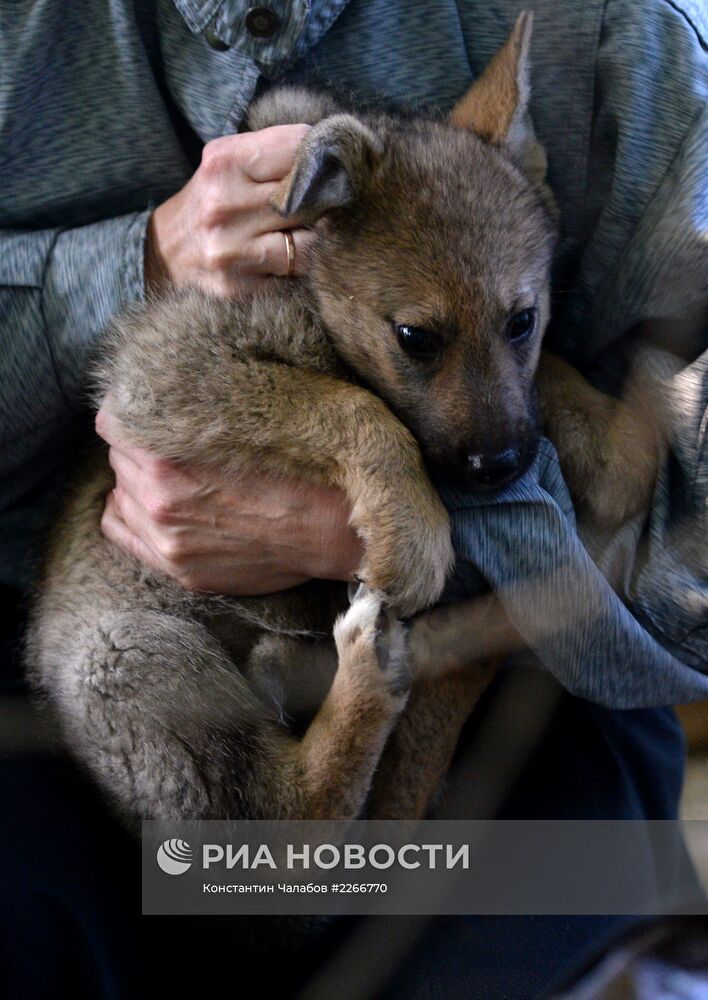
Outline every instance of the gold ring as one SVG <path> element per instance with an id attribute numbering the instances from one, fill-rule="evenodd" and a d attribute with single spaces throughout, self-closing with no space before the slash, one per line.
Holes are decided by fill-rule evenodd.
<path id="1" fill-rule="evenodd" d="M 285 278 L 289 278 L 294 274 L 295 256 L 295 243 L 291 231 L 283 231 L 283 235 L 285 239 L 287 259 L 287 266 L 285 274 Z"/>

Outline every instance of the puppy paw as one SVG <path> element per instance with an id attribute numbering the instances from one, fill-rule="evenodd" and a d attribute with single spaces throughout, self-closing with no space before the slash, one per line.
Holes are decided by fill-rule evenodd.
<path id="1" fill-rule="evenodd" d="M 436 603 L 441 594 L 454 559 L 448 516 L 438 498 L 426 518 L 421 511 L 418 517 L 395 525 L 395 530 L 387 532 L 373 531 L 367 547 L 367 555 L 358 576 L 367 586 L 383 595 L 386 604 L 400 617 L 408 617 Z"/>
<path id="2" fill-rule="evenodd" d="M 372 590 L 364 584 L 360 584 L 353 593 L 349 610 L 339 618 L 335 626 L 334 635 L 341 666 L 346 665 L 358 682 L 370 683 L 373 689 L 384 688 L 394 699 L 406 699 L 411 681 L 405 627 L 385 605 L 382 595 Z"/>

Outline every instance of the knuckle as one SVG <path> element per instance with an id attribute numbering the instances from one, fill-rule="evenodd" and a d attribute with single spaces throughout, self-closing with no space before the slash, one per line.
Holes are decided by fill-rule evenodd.
<path id="1" fill-rule="evenodd" d="M 227 214 L 219 189 L 215 186 L 211 186 L 202 196 L 198 212 L 198 224 L 201 229 L 208 231 L 216 229 L 224 224 L 227 220 Z"/>
<path id="2" fill-rule="evenodd" d="M 195 592 L 202 590 L 201 582 L 195 574 L 188 572 L 177 572 L 176 578 L 180 585 L 186 590 Z"/>
<path id="3" fill-rule="evenodd" d="M 205 267 L 208 271 L 217 272 L 225 270 L 229 264 L 230 258 L 223 245 L 219 239 L 207 239 L 204 244 L 203 251 L 203 258 Z"/>
<path id="4" fill-rule="evenodd" d="M 226 144 L 225 137 L 219 137 L 206 143 L 202 151 L 201 164 L 201 168 L 204 174 L 211 177 L 218 175 L 225 168 L 226 152 L 225 148 Z"/>
<path id="5" fill-rule="evenodd" d="M 106 538 L 111 538 L 112 534 L 112 525 L 111 514 L 107 507 L 103 511 L 101 516 L 100 525 L 101 531 Z"/>
<path id="6" fill-rule="evenodd" d="M 106 509 L 111 510 L 123 518 L 124 496 L 123 488 L 117 483 L 111 494 L 109 496 L 106 503 Z"/>
<path id="7" fill-rule="evenodd" d="M 169 524 L 173 522 L 176 513 L 175 506 L 171 499 L 166 496 L 149 496 L 144 499 L 144 505 L 150 519 L 157 524 Z"/>
<path id="8" fill-rule="evenodd" d="M 251 168 L 256 167 L 262 162 L 264 152 L 263 147 L 263 143 L 256 133 L 243 133 L 235 138 L 234 151 L 236 160 L 243 169 L 250 174 Z"/>
<path id="9" fill-rule="evenodd" d="M 258 271 L 269 271 L 273 263 L 273 259 L 274 255 L 268 241 L 263 239 L 253 240 L 248 246 L 247 251 L 247 258 L 251 268 Z"/>
<path id="10" fill-rule="evenodd" d="M 179 536 L 167 534 L 157 539 L 155 543 L 155 547 L 162 560 L 163 560 L 169 572 L 173 575 L 179 575 L 183 569 L 187 555 Z"/>
<path id="11" fill-rule="evenodd" d="M 154 456 L 147 461 L 147 471 L 149 476 L 156 482 L 161 483 L 172 477 L 174 467 L 172 462 L 168 459 L 157 456 Z"/>

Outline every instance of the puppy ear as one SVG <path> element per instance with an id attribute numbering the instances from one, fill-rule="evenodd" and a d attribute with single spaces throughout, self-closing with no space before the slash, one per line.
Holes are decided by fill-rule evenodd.
<path id="1" fill-rule="evenodd" d="M 383 153 L 383 144 L 380 138 L 362 122 L 349 114 L 340 114 L 325 119 L 310 130 L 300 145 L 293 168 L 284 180 L 271 203 L 274 208 L 290 221 L 300 224 L 311 225 L 329 212 L 347 207 L 354 201 L 365 177 Z"/>
<path id="2" fill-rule="evenodd" d="M 539 182 L 544 179 L 546 171 L 546 159 L 544 151 L 536 139 L 528 110 L 530 91 L 530 73 L 529 52 L 534 15 L 528 10 L 520 14 L 510 35 L 503 47 L 494 57 L 482 74 L 455 106 L 448 120 L 453 126 L 473 131 L 492 144 L 502 149 L 534 181 Z"/>

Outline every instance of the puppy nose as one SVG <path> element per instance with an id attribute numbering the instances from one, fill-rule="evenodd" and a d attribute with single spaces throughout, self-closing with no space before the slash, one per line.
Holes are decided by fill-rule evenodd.
<path id="1" fill-rule="evenodd" d="M 485 488 L 498 487 L 512 480 L 519 470 L 521 463 L 521 451 L 517 448 L 510 448 L 497 453 L 491 453 L 465 452 L 463 458 L 464 479 L 471 488 Z"/>

